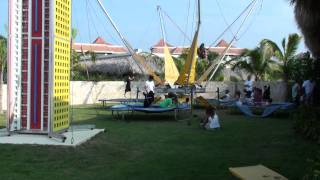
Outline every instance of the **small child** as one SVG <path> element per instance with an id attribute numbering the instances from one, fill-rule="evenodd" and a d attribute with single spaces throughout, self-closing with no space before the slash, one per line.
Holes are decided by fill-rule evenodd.
<path id="1" fill-rule="evenodd" d="M 181 107 L 184 108 L 190 107 L 189 100 L 188 96 L 185 100 L 185 102 L 181 103 Z"/>
<path id="2" fill-rule="evenodd" d="M 175 107 L 177 104 L 177 96 L 173 93 L 170 92 L 162 102 L 160 102 L 159 106 L 162 108 L 168 108 Z"/>
<path id="3" fill-rule="evenodd" d="M 205 114 L 206 112 L 206 119 L 200 123 L 200 126 L 205 129 L 216 129 L 220 128 L 219 118 L 217 114 L 215 112 L 215 108 L 211 107 L 209 107 L 208 109 L 207 107 Z"/>

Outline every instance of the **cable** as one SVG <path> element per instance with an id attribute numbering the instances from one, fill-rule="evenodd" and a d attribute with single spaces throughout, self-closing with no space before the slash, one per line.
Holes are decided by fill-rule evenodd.
<path id="1" fill-rule="evenodd" d="M 120 43 L 117 39 L 113 37 L 111 32 L 108 31 L 108 28 L 107 28 L 105 23 L 102 23 L 102 26 L 107 33 L 110 38 L 111 36 L 112 42 L 113 40 L 116 44 L 120 44 Z M 101 17 L 97 15 L 97 11 L 94 10 L 95 9 L 92 4 L 90 0 L 89 2 L 90 2 L 89 4 L 90 6 L 94 11 L 93 11 L 96 18 L 96 19 L 101 20 Z M 93 18 L 92 18 L 93 20 L 95 19 Z"/>
<path id="2" fill-rule="evenodd" d="M 227 27 L 229 27 L 230 26 L 226 18 L 223 13 L 222 9 L 219 2 L 217 1 L 219 0 L 215 0 L 216 3 L 218 7 L 220 13 Z M 229 30 L 234 37 L 234 34 L 231 28 L 229 28 Z"/>
<path id="3" fill-rule="evenodd" d="M 243 15 L 251 6 L 256 0 L 253 0 L 239 15 L 230 25 L 230 26 L 225 29 L 216 39 L 213 43 L 209 45 L 208 49 L 209 49 L 215 45 L 222 37 L 229 29 L 230 28 L 240 19 Z"/>
<path id="4" fill-rule="evenodd" d="M 258 17 L 262 10 L 263 0 L 261 0 L 260 8 L 259 9 L 257 13 L 253 16 L 253 20 L 251 21 L 247 27 L 243 32 L 243 33 L 239 35 L 237 39 L 240 40 L 248 31 L 256 20 L 257 16 Z"/>
<path id="5" fill-rule="evenodd" d="M 86 8 L 87 22 L 88 29 L 89 33 L 88 31 L 89 35 L 90 41 L 92 40 L 91 31 L 90 25 L 89 24 L 89 20 L 88 7 L 88 0 L 86 0 Z"/>
<path id="6" fill-rule="evenodd" d="M 172 23 L 180 32 L 181 34 L 182 32 L 182 36 L 183 34 L 185 38 L 186 38 L 191 42 L 192 42 L 191 38 L 182 30 L 180 26 L 176 23 L 175 22 L 162 8 L 161 10 L 163 13 Z"/>
<path id="7" fill-rule="evenodd" d="M 187 15 L 187 20 L 185 28 L 185 32 L 188 33 L 189 20 L 190 10 L 191 0 L 189 0 L 188 2 L 188 6 L 187 10 L 188 8 Z M 185 37 L 184 35 L 183 44 L 181 45 L 185 46 L 186 35 Z"/>

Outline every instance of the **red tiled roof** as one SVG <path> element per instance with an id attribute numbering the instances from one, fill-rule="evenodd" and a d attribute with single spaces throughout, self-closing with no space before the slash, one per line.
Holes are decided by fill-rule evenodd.
<path id="1" fill-rule="evenodd" d="M 223 39 L 215 46 L 218 47 L 227 47 L 230 45 Z M 235 46 L 231 46 L 231 48 L 235 48 Z"/>
<path id="2" fill-rule="evenodd" d="M 210 47 L 209 51 L 214 52 L 220 54 L 222 54 L 226 47 L 230 46 L 229 45 L 226 41 L 222 39 L 216 46 L 217 47 Z M 163 54 L 164 40 L 162 39 L 160 39 L 158 43 L 155 45 L 151 47 L 151 52 L 155 54 Z M 190 47 L 175 47 L 169 44 L 166 45 L 170 48 L 169 49 L 171 54 L 174 55 L 181 55 L 184 51 L 188 49 Z M 227 55 L 234 56 L 238 56 L 242 54 L 242 52 L 246 49 L 240 48 L 236 48 L 235 46 L 231 46 L 231 47 L 227 53 L 225 54 Z M 208 50 L 208 47 L 207 48 Z"/>
<path id="3" fill-rule="evenodd" d="M 242 54 L 242 52 L 246 49 L 240 48 L 230 48 L 226 54 L 227 55 L 234 56 L 238 56 Z M 176 48 L 171 48 L 169 49 L 171 54 L 174 55 L 181 55 L 184 51 L 188 49 L 188 47 L 174 47 Z M 222 54 L 225 49 L 225 47 L 212 47 L 208 50 L 212 52 L 214 52 L 220 54 Z M 153 48 L 151 50 L 153 54 L 163 54 L 163 48 Z"/>
<path id="4" fill-rule="evenodd" d="M 153 46 L 151 47 L 153 48 L 160 47 L 164 47 L 165 44 L 168 46 L 166 47 L 174 47 L 168 43 L 164 43 L 166 42 L 163 40 L 165 39 L 161 39 L 157 42 L 159 43 L 157 43 Z"/>
<path id="5" fill-rule="evenodd" d="M 113 54 L 113 53 L 117 54 L 122 53 L 126 53 L 128 52 L 127 49 L 122 46 L 116 45 L 114 45 L 105 41 L 103 38 L 99 37 L 97 37 L 97 38 L 92 44 L 86 43 L 74 43 L 72 46 L 73 49 L 77 52 L 84 52 L 91 51 L 97 53 L 109 53 Z"/>
<path id="6" fill-rule="evenodd" d="M 113 45 L 111 44 L 106 42 L 103 38 L 99 36 L 100 37 L 97 37 L 93 43 L 94 44 L 100 44 Z"/>
<path id="7" fill-rule="evenodd" d="M 226 54 L 226 55 L 233 56 L 237 56 L 241 55 L 244 51 L 246 49 L 242 48 L 237 48 L 231 47 Z M 220 54 L 222 54 L 224 51 L 226 47 L 212 47 L 208 50 L 211 52 L 214 52 Z"/>

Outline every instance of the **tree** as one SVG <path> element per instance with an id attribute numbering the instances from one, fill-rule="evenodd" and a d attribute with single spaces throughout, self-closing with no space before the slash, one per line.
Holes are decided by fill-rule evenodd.
<path id="1" fill-rule="evenodd" d="M 92 62 L 95 62 L 97 57 L 95 53 L 96 52 L 91 51 L 83 52 L 80 56 L 72 47 L 71 52 L 71 77 L 72 75 L 71 79 L 74 79 L 77 75 L 80 76 L 81 72 L 79 72 L 85 70 L 86 72 L 87 80 L 91 79 L 90 78 L 89 71 L 87 65 L 84 65 L 84 66 L 80 63 L 81 59 L 85 59 L 86 62 L 89 58 Z M 72 28 L 71 30 L 72 46 L 75 41 L 78 31 L 76 28 Z"/>
<path id="2" fill-rule="evenodd" d="M 2 91 L 3 77 L 4 67 L 6 63 L 7 55 L 7 39 L 4 37 L 0 35 L 0 111 L 2 114 Z"/>
<path id="3" fill-rule="evenodd" d="M 233 64 L 232 66 L 232 70 L 239 69 L 245 70 L 248 73 L 255 76 L 256 80 L 266 80 L 271 78 L 270 74 L 276 73 L 278 72 L 277 68 L 276 63 L 272 58 L 273 54 L 272 48 L 269 47 L 271 46 L 266 46 L 265 43 L 261 42 L 259 46 L 252 50 L 246 49 L 240 56 L 235 58 L 228 62 L 228 63 Z"/>
<path id="4" fill-rule="evenodd" d="M 280 49 L 278 45 L 274 42 L 270 40 L 266 39 L 262 40 L 262 41 L 266 46 L 270 46 L 272 48 L 274 56 L 279 62 L 278 64 L 282 75 L 282 80 L 283 78 L 284 82 L 288 83 L 288 80 L 290 80 L 290 74 L 292 74 L 293 67 L 292 67 L 294 59 L 295 59 L 297 50 L 300 42 L 301 38 L 298 34 L 290 34 L 287 41 L 284 37 L 282 43 L 282 49 Z"/>
<path id="5" fill-rule="evenodd" d="M 320 80 L 320 33 L 319 29 L 320 25 L 320 5 L 319 0 L 290 0 L 290 2 L 294 5 L 295 9 L 295 16 L 297 23 L 303 34 L 306 46 L 307 46 L 316 60 L 314 62 L 314 72 L 313 77 L 316 79 L 317 83 L 316 90 L 315 99 L 317 100 L 316 104 L 320 104 L 319 100 L 320 98 L 320 86 L 319 88 Z"/>
<path id="6" fill-rule="evenodd" d="M 310 79 L 310 76 L 311 78 L 313 74 L 312 73 L 314 69 L 313 68 L 313 60 L 310 56 L 310 53 L 305 53 L 301 54 L 295 58 L 290 62 L 291 66 L 291 70 L 289 75 L 290 79 L 296 80 L 300 81 L 306 79 Z"/>

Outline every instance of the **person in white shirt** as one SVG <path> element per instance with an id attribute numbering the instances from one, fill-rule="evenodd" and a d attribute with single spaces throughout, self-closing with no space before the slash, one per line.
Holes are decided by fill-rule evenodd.
<path id="1" fill-rule="evenodd" d="M 313 94 L 315 86 L 315 82 L 312 80 L 305 80 L 303 83 L 302 88 L 303 86 L 304 92 L 304 99 L 307 104 L 312 104 L 313 98 Z"/>
<path id="2" fill-rule="evenodd" d="M 146 93 L 149 93 L 150 91 L 154 92 L 155 85 L 153 80 L 153 76 L 149 76 L 148 80 L 145 82 L 145 87 Z"/>
<path id="3" fill-rule="evenodd" d="M 246 96 L 245 94 L 246 98 L 252 98 L 253 85 L 253 81 L 251 80 L 251 76 L 248 76 L 247 79 L 244 84 L 245 90 L 244 89 Z"/>
<path id="4" fill-rule="evenodd" d="M 300 99 L 300 92 L 301 88 L 299 83 L 297 82 L 299 81 L 295 81 L 294 85 L 292 87 L 291 92 L 292 100 L 295 104 L 299 105 Z"/>
<path id="5" fill-rule="evenodd" d="M 215 109 L 212 107 L 210 107 L 206 109 L 206 116 L 205 120 L 200 122 L 200 126 L 205 129 L 209 130 L 210 129 L 217 129 L 221 127 L 220 124 L 218 115 L 215 113 Z"/>
<path id="6" fill-rule="evenodd" d="M 144 106 L 144 107 L 148 107 L 153 103 L 154 99 L 154 93 L 155 85 L 153 79 L 153 77 L 154 76 L 150 75 L 148 80 L 145 83 L 145 91 L 147 92 L 142 93 L 145 95 Z"/>

